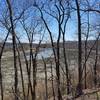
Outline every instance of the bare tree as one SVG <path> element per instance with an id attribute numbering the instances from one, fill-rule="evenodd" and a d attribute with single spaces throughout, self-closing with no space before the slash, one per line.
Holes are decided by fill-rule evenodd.
<path id="1" fill-rule="evenodd" d="M 83 94 L 82 89 L 82 79 L 81 81 L 82 77 L 82 47 L 81 34 L 81 22 L 80 9 L 79 1 L 78 0 L 74 1 L 76 2 L 77 12 L 78 28 L 78 82 L 77 91 L 77 95 L 82 95 Z"/>
<path id="2" fill-rule="evenodd" d="M 23 95 L 23 99 L 26 100 L 25 89 L 25 87 L 23 75 L 22 62 L 21 64 L 20 52 L 17 44 L 16 46 L 17 48 L 16 49 L 18 53 L 18 60 L 20 69 L 21 77 L 22 85 Z"/>
<path id="3" fill-rule="evenodd" d="M 94 84 L 96 88 L 97 85 L 97 69 L 98 57 L 98 40 L 99 42 L 98 38 L 99 39 L 98 37 L 96 44 L 96 50 L 95 57 L 96 55 L 95 59 L 95 63 L 93 67 L 94 67 Z"/>
<path id="4" fill-rule="evenodd" d="M 9 35 L 9 31 L 11 30 L 9 30 L 3 44 L 0 52 L 0 82 L 1 94 L 1 99 L 3 100 L 4 96 L 3 94 L 3 90 L 2 77 L 1 64 L 2 56 L 6 42 Z"/>
<path id="5" fill-rule="evenodd" d="M 59 29 L 59 34 L 57 42 L 57 54 L 56 56 L 55 48 L 53 40 L 52 33 L 50 30 L 48 25 L 44 18 L 43 13 L 41 8 L 39 8 L 39 6 L 35 4 L 34 6 L 37 7 L 41 14 L 41 18 L 43 21 L 47 30 L 49 33 L 51 41 L 53 51 L 54 55 L 54 57 L 56 65 L 56 69 L 57 81 L 57 88 L 58 96 L 58 100 L 62 100 L 62 98 L 60 90 L 60 78 L 59 65 L 59 43 L 61 35 L 60 31 Z M 57 55 L 58 55 L 58 56 L 57 57 Z"/>
<path id="6" fill-rule="evenodd" d="M 51 78 L 52 84 L 53 97 L 54 99 L 52 100 L 55 100 L 55 96 L 54 85 L 54 77 L 53 73 L 52 62 L 50 62 L 51 64 L 51 76 L 52 80 Z"/>
<path id="7" fill-rule="evenodd" d="M 45 100 L 48 100 L 48 92 L 47 81 L 48 81 L 47 78 L 47 67 L 45 59 L 42 57 L 42 58 L 44 65 L 45 78 L 45 91 L 46 95 Z"/>
<path id="8" fill-rule="evenodd" d="M 13 21 L 13 15 L 11 3 L 9 0 L 6 0 L 8 6 L 9 12 L 9 17 L 10 15 L 9 19 L 10 17 L 11 29 L 12 37 L 13 47 L 13 51 L 14 59 L 14 63 L 15 77 L 15 84 L 14 82 L 15 90 L 15 95 L 16 93 L 15 97 L 15 100 L 18 100 L 18 96 L 17 98 L 16 96 L 18 93 L 18 87 L 17 89 L 18 85 L 18 75 L 17 70 L 16 57 L 16 42 L 15 33 Z"/>

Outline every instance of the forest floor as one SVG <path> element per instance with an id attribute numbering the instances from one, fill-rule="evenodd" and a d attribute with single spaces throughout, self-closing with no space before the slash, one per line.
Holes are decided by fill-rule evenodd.
<path id="1" fill-rule="evenodd" d="M 5 90 L 8 94 L 10 93 L 12 93 L 12 88 L 14 84 L 14 75 L 13 60 L 13 53 L 9 51 L 8 52 L 4 52 L 3 56 L 2 57 L 2 64 L 3 80 L 3 85 Z M 43 62 L 42 60 L 38 60 L 37 63 L 38 67 L 37 78 L 37 94 L 38 92 L 37 100 L 44 100 L 45 88 L 45 84 L 44 77 L 45 79 L 44 67 Z M 87 89 L 82 91 L 85 93 L 81 96 L 77 98 L 72 99 L 74 98 L 71 96 L 66 96 L 65 94 L 67 93 L 62 94 L 63 96 L 63 100 L 100 100 L 100 89 Z M 51 73 L 50 64 L 48 61 L 47 65 L 47 69 L 48 73 L 47 72 L 48 78 L 48 85 L 49 99 L 47 100 L 54 100 L 52 96 L 52 93 L 49 91 L 52 91 L 51 81 L 50 77 L 51 79 Z M 27 73 L 25 65 L 25 62 L 23 58 L 22 60 L 23 70 L 24 79 L 26 86 L 27 84 Z M 20 89 L 21 82 L 20 75 L 20 71 L 18 70 L 19 83 L 18 87 L 19 86 Z M 9 97 L 9 95 L 7 95 L 7 99 L 8 100 L 13 100 L 13 99 L 9 98 L 11 99 L 8 99 Z M 55 72 L 54 70 L 56 69 L 53 69 L 53 73 L 55 77 Z M 30 51 L 26 51 L 26 53 L 28 52 Z M 54 64 L 53 67 L 54 68 L 55 68 Z M 51 59 L 52 61 L 54 60 L 52 59 Z M 22 52 L 21 53 L 22 55 Z M 19 70 L 19 67 L 18 68 Z"/>

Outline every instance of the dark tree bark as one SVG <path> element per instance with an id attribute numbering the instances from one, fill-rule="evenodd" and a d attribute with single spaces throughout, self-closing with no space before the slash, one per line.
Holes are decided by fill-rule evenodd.
<path id="1" fill-rule="evenodd" d="M 0 55 L 0 82 L 1 94 L 1 100 L 5 99 L 4 98 L 3 90 L 2 77 L 1 64 L 2 56 L 6 42 L 9 35 L 10 29 L 9 29 L 5 39 L 3 44 L 1 48 Z"/>
<path id="2" fill-rule="evenodd" d="M 93 67 L 94 67 L 94 84 L 96 88 L 97 84 L 97 68 L 98 56 L 98 41 L 97 39 L 96 46 L 96 50 L 95 57 L 96 55 L 95 59 L 95 63 Z"/>
<path id="3" fill-rule="evenodd" d="M 57 65 L 56 70 L 57 79 L 58 93 L 58 98 L 61 100 L 62 100 L 62 98 L 60 90 L 60 44 L 59 46 L 60 42 L 61 34 L 61 29 L 60 31 L 61 24 L 60 19 L 61 21 L 60 11 L 57 5 L 56 6 L 56 7 L 58 11 L 59 15 L 58 22 L 58 32 L 57 45 L 57 49 L 56 47 L 57 53 L 57 58 L 56 62 L 57 60 L 56 65 Z"/>
<path id="4" fill-rule="evenodd" d="M 22 44 L 17 36 L 16 37 L 21 47 L 24 57 L 26 66 L 28 79 L 28 88 L 29 86 L 28 90 L 30 88 L 31 93 L 31 97 L 33 93 L 32 85 L 30 77 L 29 67 L 28 66 L 28 62 L 24 49 Z M 28 100 L 29 96 L 29 93 L 27 93 L 27 98 L 26 96 L 27 99 L 25 100 Z M 29 92 L 30 91 L 28 91 L 28 92 Z M 33 99 L 32 98 L 32 100 L 33 100 Z"/>
<path id="5" fill-rule="evenodd" d="M 81 22 L 80 9 L 79 1 L 77 0 L 75 0 L 77 9 L 77 13 L 78 27 L 78 79 L 77 92 L 77 96 L 82 95 L 83 94 L 82 89 L 82 47 L 81 34 Z"/>
<path id="6" fill-rule="evenodd" d="M 4 97 L 3 90 L 2 77 L 1 64 L 1 55 L 0 57 L 0 88 L 1 92 L 0 90 L 1 94 L 1 100 L 3 100 Z"/>
<path id="7" fill-rule="evenodd" d="M 37 59 L 36 58 L 41 44 L 43 37 L 39 42 L 37 47 L 36 48 L 35 56 L 33 58 L 33 52 L 32 55 L 32 60 L 33 72 L 33 96 L 34 100 L 36 99 L 36 82 L 37 84 L 36 80 L 37 68 Z"/>
<path id="8" fill-rule="evenodd" d="M 55 100 L 55 96 L 54 85 L 54 78 L 53 73 L 52 62 L 50 62 L 51 66 L 51 75 L 52 87 L 53 97 L 54 99 L 52 100 Z"/>
<path id="9" fill-rule="evenodd" d="M 16 57 L 16 42 L 15 33 L 13 21 L 13 15 L 12 8 L 10 0 L 6 0 L 8 7 L 10 20 L 11 28 L 12 37 L 13 47 L 14 63 L 15 77 L 15 81 L 14 85 L 15 89 L 14 89 L 16 96 L 15 94 L 15 100 L 18 100 L 18 97 L 16 95 L 18 95 L 18 87 L 17 89 L 18 85 L 18 75 L 17 70 Z"/>
<path id="10" fill-rule="evenodd" d="M 46 92 L 45 100 L 48 100 L 48 92 L 47 81 L 48 81 L 47 78 L 47 68 L 45 59 L 42 57 L 42 58 L 44 65 L 45 78 L 45 94 Z"/>
<path id="11" fill-rule="evenodd" d="M 84 70 L 84 77 L 85 75 L 84 84 L 86 90 L 87 86 L 87 81 L 86 83 L 87 79 L 86 81 L 87 77 L 87 74 L 86 76 L 87 72 L 87 65 L 86 67 L 87 61 L 86 63 L 87 56 L 88 44 L 88 40 L 90 28 L 89 17 L 89 11 L 87 17 L 88 17 L 87 20 L 88 20 L 87 24 L 88 24 L 86 37 L 85 44 L 85 57 Z"/>
<path id="12" fill-rule="evenodd" d="M 41 18 L 43 21 L 48 32 L 50 36 L 52 48 L 53 52 L 56 65 L 56 69 L 57 81 L 57 92 L 58 98 L 57 96 L 58 100 L 62 100 L 62 98 L 60 90 L 60 81 L 59 78 L 60 80 L 59 76 L 60 72 L 59 74 L 59 50 L 57 50 L 57 54 L 56 55 L 55 48 L 53 40 L 52 33 L 49 28 L 43 16 L 43 14 L 42 9 L 41 9 L 37 6 L 36 6 L 40 12 L 41 14 Z M 57 49 L 59 45 L 59 37 L 61 36 L 58 36 L 58 42 L 57 46 L 58 44 Z M 58 57 L 57 55 L 58 53 Z"/>
<path id="13" fill-rule="evenodd" d="M 69 79 L 69 73 L 67 60 L 66 55 L 65 42 L 65 35 L 63 33 L 63 49 L 64 59 L 65 65 L 66 75 L 67 87 L 67 94 L 71 93 L 70 92 L 70 87 L 69 84 L 70 86 L 69 82 L 70 84 Z"/>
<path id="14" fill-rule="evenodd" d="M 18 48 L 16 44 L 17 49 L 16 47 L 16 49 L 18 54 L 18 59 L 20 70 L 21 77 L 22 85 L 23 95 L 23 99 L 26 100 L 25 91 L 25 87 L 24 83 L 23 72 L 21 60 L 20 55 L 19 46 Z"/>

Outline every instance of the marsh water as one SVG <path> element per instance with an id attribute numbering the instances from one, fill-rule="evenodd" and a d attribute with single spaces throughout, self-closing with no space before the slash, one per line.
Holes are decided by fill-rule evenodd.
<path id="1" fill-rule="evenodd" d="M 44 49 L 41 49 L 37 54 L 37 59 L 39 60 L 43 58 L 41 57 L 46 58 L 50 58 L 51 57 L 52 58 L 53 57 L 53 53 L 52 48 L 48 48 Z M 26 54 L 27 58 L 28 60 L 30 56 L 30 52 L 27 52 Z M 33 53 L 33 57 L 35 54 L 36 53 Z"/>

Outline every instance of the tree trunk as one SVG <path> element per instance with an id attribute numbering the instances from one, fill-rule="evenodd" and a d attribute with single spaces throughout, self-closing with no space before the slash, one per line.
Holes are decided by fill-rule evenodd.
<path id="1" fill-rule="evenodd" d="M 77 97 L 78 96 L 83 94 L 82 89 L 82 48 L 81 35 L 81 20 L 80 11 L 80 7 L 78 1 L 79 0 L 76 0 L 77 13 L 78 25 L 78 80 L 77 91 L 76 89 L 77 93 Z"/>
<path id="2" fill-rule="evenodd" d="M 15 38 L 15 30 L 14 30 L 14 25 L 13 25 L 13 12 L 12 12 L 12 7 L 11 6 L 10 0 L 6 0 L 8 6 L 8 9 L 9 9 L 10 24 L 11 23 L 12 42 L 13 42 L 13 55 L 14 55 L 14 71 L 15 71 L 15 83 L 14 83 L 14 87 L 16 88 L 14 89 L 15 91 L 14 91 L 16 95 L 15 95 L 15 100 L 18 100 L 18 88 L 17 87 L 18 87 L 18 73 L 17 73 L 17 64 L 16 64 L 16 61 L 17 59 L 16 59 L 16 38 Z M 17 96 L 16 96 L 17 95 Z"/>

